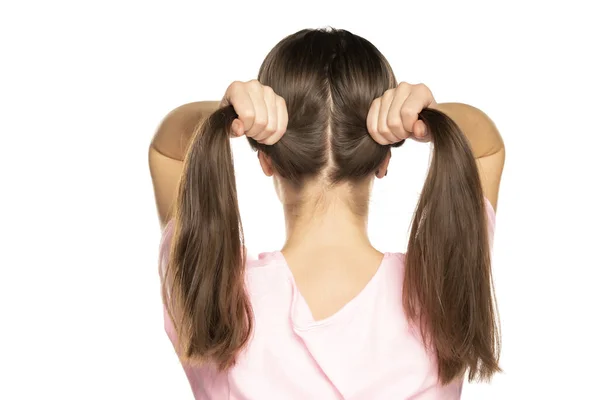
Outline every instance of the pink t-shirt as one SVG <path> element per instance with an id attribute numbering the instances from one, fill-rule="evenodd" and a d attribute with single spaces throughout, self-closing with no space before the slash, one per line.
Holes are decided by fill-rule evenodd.
<path id="1" fill-rule="evenodd" d="M 443 387 L 438 383 L 436 358 L 425 349 L 417 330 L 408 323 L 402 307 L 402 286 L 404 266 L 404 253 L 386 253 L 377 272 L 360 293 L 335 314 L 323 320 L 314 321 L 281 252 L 261 253 L 247 262 L 246 282 L 255 318 L 254 330 L 246 348 L 238 357 L 236 365 L 226 373 L 218 373 L 212 365 L 197 367 L 183 366 L 196 399 L 225 400 L 296 400 L 319 399 L 371 400 L 375 399 L 452 400 L 461 398 L 462 379 Z M 161 272 L 164 265 L 172 234 L 172 224 L 168 223 L 163 233 L 161 244 Z M 486 200 L 490 237 L 492 241 L 495 225 L 495 213 L 490 203 Z M 165 329 L 171 341 L 175 344 L 177 339 L 170 318 L 164 309 Z"/>

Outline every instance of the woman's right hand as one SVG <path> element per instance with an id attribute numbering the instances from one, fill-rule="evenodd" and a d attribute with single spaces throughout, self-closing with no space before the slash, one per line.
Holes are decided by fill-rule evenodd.
<path id="1" fill-rule="evenodd" d="M 232 131 L 234 135 L 239 136 L 245 135 L 252 138 L 258 142 L 267 145 L 271 145 L 275 143 L 282 137 L 286 130 L 288 121 L 288 115 L 285 100 L 276 94 L 271 87 L 262 85 L 257 79 L 246 82 L 235 81 L 229 85 L 220 105 L 222 107 L 232 105 L 239 117 L 232 122 Z"/>

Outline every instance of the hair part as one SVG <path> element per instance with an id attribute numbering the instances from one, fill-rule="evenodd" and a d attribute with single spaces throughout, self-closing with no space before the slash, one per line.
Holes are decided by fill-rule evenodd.
<path id="1" fill-rule="evenodd" d="M 457 125 L 442 112 L 426 109 L 420 114 L 433 138 L 433 157 L 415 215 L 406 256 L 403 301 L 409 319 L 420 327 L 424 341 L 437 356 L 439 380 L 445 384 L 469 372 L 469 380 L 490 378 L 498 370 L 499 336 L 496 323 L 488 239 L 483 194 L 474 158 L 467 141 Z M 245 257 L 229 135 L 232 121 L 237 117 L 233 108 L 229 106 L 216 111 L 198 129 L 188 148 L 176 206 L 173 240 L 163 288 L 163 298 L 178 334 L 181 359 L 188 362 L 214 362 L 222 370 L 229 368 L 250 338 L 253 320 L 251 305 L 245 289 Z M 267 146 L 248 138 L 251 148 L 264 152 L 270 158 L 273 169 L 292 187 L 301 188 L 309 181 L 320 180 L 326 187 L 347 184 L 352 188 L 372 177 L 392 147 L 377 144 L 367 132 L 366 119 L 372 101 L 398 84 L 386 58 L 369 41 L 344 30 L 303 30 L 282 39 L 267 56 L 260 69 L 258 79 L 285 99 L 289 116 L 286 134 L 275 145 Z"/>

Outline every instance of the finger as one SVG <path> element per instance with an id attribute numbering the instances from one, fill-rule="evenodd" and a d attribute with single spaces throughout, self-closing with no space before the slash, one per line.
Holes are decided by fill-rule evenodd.
<path id="1" fill-rule="evenodd" d="M 254 138 L 258 135 L 263 132 L 268 122 L 268 109 L 265 101 L 263 87 L 259 83 L 253 84 L 251 82 L 247 90 L 248 94 L 251 99 L 254 111 L 254 119 L 250 128 L 246 130 L 246 136 Z"/>
<path id="2" fill-rule="evenodd" d="M 239 81 L 233 81 L 228 87 L 220 103 L 219 107 L 225 107 L 231 105 L 231 100 L 235 93 L 238 93 L 244 85 L 244 83 Z"/>
<path id="3" fill-rule="evenodd" d="M 411 85 L 405 82 L 401 82 L 395 90 L 395 95 L 389 110 L 387 123 L 390 128 L 391 132 L 394 136 L 396 142 L 407 138 L 411 135 L 404 127 L 401 112 L 402 107 L 409 95 L 411 90 Z"/>
<path id="4" fill-rule="evenodd" d="M 380 98 L 375 98 L 372 102 L 369 109 L 367 117 L 367 128 L 368 132 L 372 135 L 374 134 L 378 134 L 377 128 L 379 111 L 381 100 Z"/>
<path id="5" fill-rule="evenodd" d="M 388 114 L 389 114 L 390 106 L 394 98 L 394 90 L 387 90 L 381 98 L 381 103 L 379 111 L 378 121 L 378 125 L 377 127 L 378 133 L 386 139 L 388 143 L 394 143 L 397 141 L 387 124 Z"/>
<path id="6" fill-rule="evenodd" d="M 376 142 L 380 144 L 384 145 L 391 144 L 383 136 L 379 134 L 378 129 L 379 110 L 381 103 L 381 98 L 375 98 L 371 104 L 367 117 L 367 129 L 369 133 Z"/>
<path id="7" fill-rule="evenodd" d="M 240 88 L 239 90 L 232 95 L 234 103 L 234 109 L 238 115 L 238 119 L 241 123 L 242 134 L 250 129 L 254 123 L 255 115 L 254 105 L 252 99 L 244 88 Z"/>
<path id="8" fill-rule="evenodd" d="M 261 132 L 255 136 L 255 140 L 256 140 L 262 143 L 274 134 L 277 129 L 278 119 L 277 105 L 276 100 L 276 96 L 272 88 L 265 86 L 263 88 L 264 99 L 267 109 L 267 124 L 262 132 Z"/>
<path id="9" fill-rule="evenodd" d="M 418 119 L 418 114 L 432 102 L 433 98 L 430 91 L 425 85 L 420 84 L 413 86 L 401 109 L 401 116 L 404 129 L 408 132 L 413 133 L 413 129 Z"/>
<path id="10" fill-rule="evenodd" d="M 415 124 L 413 128 L 413 139 L 414 139 L 420 142 L 429 142 L 431 139 L 430 135 L 424 122 L 420 120 L 418 120 Z"/>
<path id="11" fill-rule="evenodd" d="M 287 106 L 284 99 L 280 97 L 276 97 L 277 113 L 277 128 L 275 132 L 268 138 L 263 143 L 267 145 L 271 145 L 279 141 L 286 131 L 288 122 Z"/>
<path id="12" fill-rule="evenodd" d="M 379 110 L 381 107 L 381 97 L 378 97 L 372 102 L 367 115 L 367 130 L 373 139 L 378 143 L 383 145 L 390 144 L 390 142 L 380 134 L 378 129 L 379 119 Z"/>
<path id="13" fill-rule="evenodd" d="M 232 124 L 232 131 L 233 135 L 238 136 L 242 136 L 244 133 L 244 127 L 243 122 L 239 119 L 235 119 Z"/>

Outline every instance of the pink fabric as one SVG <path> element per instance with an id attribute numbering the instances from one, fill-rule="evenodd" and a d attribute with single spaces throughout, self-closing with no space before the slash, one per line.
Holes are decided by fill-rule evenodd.
<path id="1" fill-rule="evenodd" d="M 262 253 L 247 263 L 246 282 L 255 318 L 255 328 L 248 346 L 239 357 L 236 365 L 226 373 L 217 373 L 213 366 L 193 367 L 183 366 L 196 399 L 225 400 L 275 399 L 298 400 L 314 399 L 325 400 L 344 399 L 353 400 L 394 399 L 429 400 L 439 399 L 450 400 L 460 399 L 462 380 L 443 387 L 437 383 L 436 358 L 426 351 L 418 333 L 408 323 L 403 310 L 401 292 L 404 267 L 404 255 L 400 253 L 386 253 L 377 272 L 364 289 L 338 312 L 329 318 L 315 322 L 305 301 L 296 286 L 292 275 L 281 252 Z M 172 225 L 168 224 L 164 231 L 161 246 L 161 273 L 165 263 L 172 234 Z M 487 199 L 486 204 L 491 244 L 495 227 L 495 213 Z M 177 342 L 171 322 L 165 310 L 165 329 L 174 346 Z"/>

